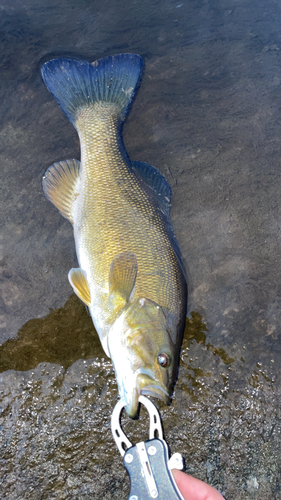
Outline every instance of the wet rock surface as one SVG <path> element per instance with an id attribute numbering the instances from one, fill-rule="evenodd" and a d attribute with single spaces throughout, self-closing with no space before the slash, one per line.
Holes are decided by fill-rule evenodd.
<path id="1" fill-rule="evenodd" d="M 172 219 L 187 271 L 189 291 L 189 315 L 183 343 L 179 376 L 171 406 L 159 405 L 166 437 L 172 452 L 181 452 L 185 456 L 187 472 L 217 487 L 229 499 L 281 499 L 280 436 L 280 359 L 281 249 L 280 244 L 281 72 L 280 5 L 273 1 L 201 2 L 147 1 L 137 2 L 86 1 L 40 2 L 36 0 L 1 3 L 1 92 L 0 106 L 1 202 L 0 245 L 1 279 L 0 318 L 0 461 L 1 465 L 0 498 L 45 499 L 128 498 L 129 482 L 110 432 L 110 415 L 118 396 L 111 364 L 102 351 L 90 318 L 82 305 L 71 293 L 66 274 L 76 263 L 72 228 L 45 198 L 41 186 L 42 177 L 50 163 L 67 158 L 79 158 L 79 144 L 75 131 L 44 86 L 40 76 L 41 63 L 55 56 L 72 56 L 92 60 L 120 52 L 138 52 L 144 57 L 145 67 L 141 87 L 124 128 L 124 139 L 130 158 L 148 162 L 161 170 L 173 188 Z M 124 427 L 133 440 L 143 439 L 148 434 L 147 415 L 141 410 L 140 421 L 131 422 L 124 418 Z"/>

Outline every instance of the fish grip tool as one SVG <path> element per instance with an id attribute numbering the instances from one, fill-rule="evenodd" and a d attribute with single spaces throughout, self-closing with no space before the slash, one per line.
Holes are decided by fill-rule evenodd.
<path id="1" fill-rule="evenodd" d="M 126 404 L 123 399 L 119 400 L 113 411 L 111 419 L 111 428 L 113 436 L 120 453 L 123 458 L 123 462 L 130 478 L 130 492 L 128 500 L 146 500 L 150 499 L 169 500 L 184 500 L 176 484 L 171 471 L 172 468 L 183 469 L 183 463 L 182 456 L 177 452 L 169 459 L 168 445 L 163 438 L 163 431 L 159 412 L 153 403 L 147 397 L 140 395 L 139 402 L 143 404 L 148 411 L 150 419 L 149 439 L 133 445 L 126 436 L 121 426 L 121 413 Z"/>

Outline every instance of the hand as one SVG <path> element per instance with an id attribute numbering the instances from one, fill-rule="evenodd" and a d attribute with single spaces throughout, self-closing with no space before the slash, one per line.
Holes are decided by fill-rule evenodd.
<path id="1" fill-rule="evenodd" d="M 172 472 L 177 485 L 181 493 L 185 500 L 223 500 L 222 496 L 216 489 L 197 479 L 190 476 L 179 470 L 173 469 Z"/>

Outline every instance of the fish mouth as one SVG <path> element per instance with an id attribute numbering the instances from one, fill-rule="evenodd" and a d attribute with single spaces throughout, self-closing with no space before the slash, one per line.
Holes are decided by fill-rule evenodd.
<path id="1" fill-rule="evenodd" d="M 161 399 L 165 404 L 169 403 L 170 395 L 166 388 L 159 380 L 155 380 L 147 371 L 143 371 L 137 375 L 137 385 L 139 392 L 139 394 L 146 395 Z"/>
<path id="2" fill-rule="evenodd" d="M 134 386 L 128 391 L 126 391 L 126 395 L 124 395 L 126 402 L 126 411 L 129 417 L 133 419 L 137 418 L 138 413 L 139 399 L 139 395 L 151 396 L 160 399 L 165 403 L 168 404 L 170 400 L 170 395 L 163 383 L 158 380 L 155 380 L 152 370 L 142 368 L 136 376 Z"/>

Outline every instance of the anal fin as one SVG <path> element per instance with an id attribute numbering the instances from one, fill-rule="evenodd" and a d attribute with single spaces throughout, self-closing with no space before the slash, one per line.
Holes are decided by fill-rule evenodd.
<path id="1" fill-rule="evenodd" d="M 86 275 L 86 272 L 84 271 L 80 268 L 73 268 L 69 271 L 68 278 L 70 283 L 74 291 L 79 298 L 88 306 L 90 306 L 91 302 L 91 297 L 89 288 Z"/>
<path id="2" fill-rule="evenodd" d="M 79 178 L 80 166 L 80 161 L 73 159 L 71 160 L 67 160 L 55 163 L 48 168 L 43 179 L 43 189 L 48 199 L 53 203 L 63 216 L 69 220 L 73 225 L 72 206 L 78 194 L 77 183 Z"/>

